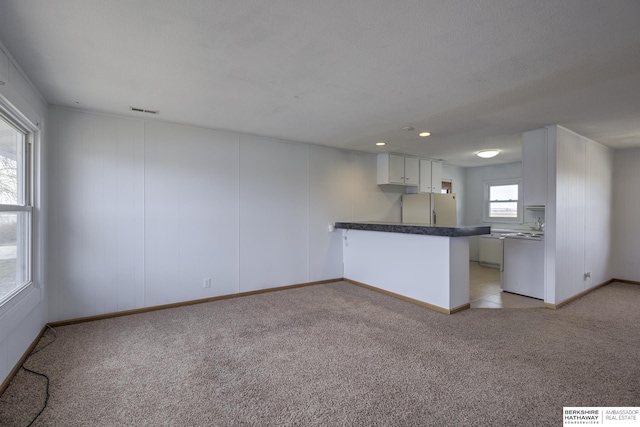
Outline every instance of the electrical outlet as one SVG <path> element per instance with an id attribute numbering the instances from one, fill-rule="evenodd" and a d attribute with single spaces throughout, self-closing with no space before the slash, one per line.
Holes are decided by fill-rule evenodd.
<path id="1" fill-rule="evenodd" d="M 205 278 L 203 281 L 203 288 L 211 288 L 211 278 Z"/>

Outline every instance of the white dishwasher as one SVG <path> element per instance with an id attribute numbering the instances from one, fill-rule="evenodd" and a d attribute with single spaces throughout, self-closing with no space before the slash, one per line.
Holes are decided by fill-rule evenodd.
<path id="1" fill-rule="evenodd" d="M 504 235 L 503 246 L 503 263 L 501 277 L 501 287 L 505 291 L 539 299 L 544 299 L 544 242 L 541 236 L 533 235 L 526 233 L 513 233 Z"/>

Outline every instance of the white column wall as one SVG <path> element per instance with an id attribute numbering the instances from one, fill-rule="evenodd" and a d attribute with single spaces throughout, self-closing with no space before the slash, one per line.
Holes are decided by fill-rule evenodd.
<path id="1" fill-rule="evenodd" d="M 556 275 L 556 302 L 560 302 L 585 290 L 584 278 L 585 232 L 585 168 L 586 150 L 584 142 L 580 136 L 559 128 L 557 135 L 557 145 L 556 154 L 557 158 L 556 185 L 556 218 L 555 241 L 556 251 L 555 255 Z"/>
<path id="2" fill-rule="evenodd" d="M 640 224 L 638 219 L 640 215 L 640 148 L 617 150 L 614 155 L 613 196 L 614 215 L 613 220 L 613 250 L 614 268 L 613 277 L 627 280 L 640 281 L 640 264 L 639 260 L 640 248 Z"/>
<path id="3" fill-rule="evenodd" d="M 614 170 L 613 163 L 613 151 L 606 147 L 593 141 L 587 140 L 586 151 L 585 221 L 585 270 L 590 273 L 591 277 L 587 278 L 585 284 L 587 289 L 594 287 L 613 278 L 613 213 Z"/>
<path id="4" fill-rule="evenodd" d="M 319 146 L 147 120 L 118 117 L 53 107 L 50 162 L 51 212 L 49 322 L 299 283 L 343 277 L 340 232 L 328 233 L 328 222 L 360 220 L 399 220 L 401 188 L 382 189 L 375 184 L 376 156 Z M 211 288 L 203 288 L 203 278 L 212 278 Z"/>
<path id="5" fill-rule="evenodd" d="M 550 137 L 548 167 L 548 193 L 545 240 L 546 278 L 545 302 L 557 304 L 613 278 L 612 230 L 613 212 L 612 190 L 613 184 L 613 154 L 609 149 L 591 140 L 559 126 L 548 127 Z M 591 277 L 585 277 L 586 272 L 591 273 Z"/>

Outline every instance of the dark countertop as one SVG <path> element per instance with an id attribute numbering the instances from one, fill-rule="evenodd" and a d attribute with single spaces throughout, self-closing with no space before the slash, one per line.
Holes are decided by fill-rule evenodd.
<path id="1" fill-rule="evenodd" d="M 335 229 L 347 229 L 369 231 L 387 232 L 411 234 L 451 237 L 459 237 L 480 235 L 491 234 L 491 226 L 437 226 L 383 222 L 335 222 Z"/>

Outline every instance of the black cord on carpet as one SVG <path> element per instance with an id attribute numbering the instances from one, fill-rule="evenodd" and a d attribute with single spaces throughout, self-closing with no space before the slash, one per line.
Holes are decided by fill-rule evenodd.
<path id="1" fill-rule="evenodd" d="M 47 325 L 48 328 L 52 331 L 53 335 L 53 339 L 48 342 L 43 346 L 39 348 L 34 349 L 24 361 L 21 366 L 22 369 L 28 372 L 46 379 L 46 398 L 44 404 L 41 409 L 38 413 L 31 421 L 28 425 L 28 427 L 32 426 L 33 424 L 47 407 L 49 398 L 49 386 L 50 382 L 49 378 L 46 374 L 32 370 L 26 367 L 25 368 L 25 363 L 35 354 L 43 350 L 55 341 L 57 337 L 55 330 L 51 326 Z"/>

